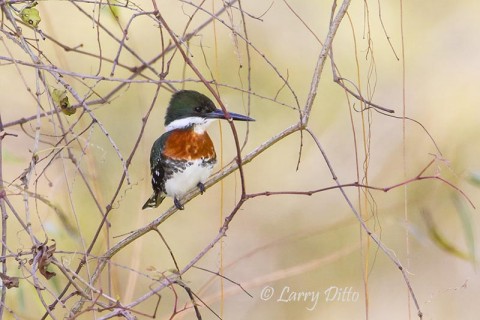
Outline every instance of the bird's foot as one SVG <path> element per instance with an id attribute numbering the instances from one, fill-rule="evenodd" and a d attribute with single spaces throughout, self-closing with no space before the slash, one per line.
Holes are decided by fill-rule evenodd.
<path id="1" fill-rule="evenodd" d="M 174 203 L 177 209 L 180 210 L 184 210 L 184 207 L 176 197 L 174 199 Z"/>
<path id="2" fill-rule="evenodd" d="M 201 194 L 203 195 L 203 193 L 204 193 L 206 189 L 203 183 L 199 182 L 197 185 L 197 186 L 199 189 Z"/>

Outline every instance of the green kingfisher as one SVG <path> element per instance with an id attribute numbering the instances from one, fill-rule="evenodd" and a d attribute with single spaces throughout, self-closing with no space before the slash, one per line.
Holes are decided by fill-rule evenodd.
<path id="1" fill-rule="evenodd" d="M 216 162 L 216 155 L 213 143 L 206 130 L 207 126 L 216 119 L 227 119 L 223 111 L 216 108 L 213 102 L 206 96 L 196 91 L 182 90 L 173 94 L 165 114 L 165 126 L 166 132 L 155 141 L 152 147 L 150 157 L 151 181 L 153 190 L 153 194 L 144 205 L 142 209 L 158 207 L 166 196 L 173 197 L 175 206 L 179 209 L 183 209 L 180 199 L 194 187 L 198 187 L 202 195 L 205 190 L 204 183 L 208 178 Z M 228 112 L 232 120 L 247 121 L 255 121 L 251 118 L 240 114 Z"/>

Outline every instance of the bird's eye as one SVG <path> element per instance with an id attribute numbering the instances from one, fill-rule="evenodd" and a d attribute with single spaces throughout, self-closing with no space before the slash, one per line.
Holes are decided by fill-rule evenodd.
<path id="1" fill-rule="evenodd" d="M 203 110 L 202 106 L 197 106 L 196 108 L 195 106 L 195 111 L 199 113 L 202 113 L 203 111 Z"/>

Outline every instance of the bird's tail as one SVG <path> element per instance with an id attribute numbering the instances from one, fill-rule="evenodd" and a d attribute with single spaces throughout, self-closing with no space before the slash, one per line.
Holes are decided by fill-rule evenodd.
<path id="1" fill-rule="evenodd" d="M 165 194 L 164 194 L 160 192 L 159 193 L 155 193 L 148 199 L 144 205 L 143 204 L 142 210 L 149 208 L 152 209 L 157 207 L 161 204 L 165 197 Z"/>

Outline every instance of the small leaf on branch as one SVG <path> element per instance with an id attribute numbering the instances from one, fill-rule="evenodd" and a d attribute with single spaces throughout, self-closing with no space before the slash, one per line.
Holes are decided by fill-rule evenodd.
<path id="1" fill-rule="evenodd" d="M 48 265 L 51 263 L 53 255 L 56 250 L 56 242 L 52 238 L 53 244 L 49 246 L 45 243 L 32 247 L 34 258 L 29 261 L 30 265 L 34 263 L 34 259 L 37 259 L 38 269 L 40 272 L 47 280 L 51 278 L 57 274 L 47 270 Z"/>
<path id="2" fill-rule="evenodd" d="M 17 277 L 12 277 L 8 276 L 5 274 L 0 272 L 0 277 L 4 286 L 8 289 L 12 288 L 13 287 L 19 287 L 19 278 Z"/>
<path id="3" fill-rule="evenodd" d="M 69 116 L 75 113 L 76 109 L 71 106 L 67 94 L 66 90 L 53 89 L 52 93 L 52 97 L 55 103 L 57 103 L 57 107 L 61 109 L 63 113 Z"/>
<path id="4" fill-rule="evenodd" d="M 20 11 L 20 17 L 23 22 L 29 25 L 34 28 L 37 28 L 41 20 L 38 9 L 37 9 L 33 7 L 28 7 L 29 6 L 26 7 Z"/>

